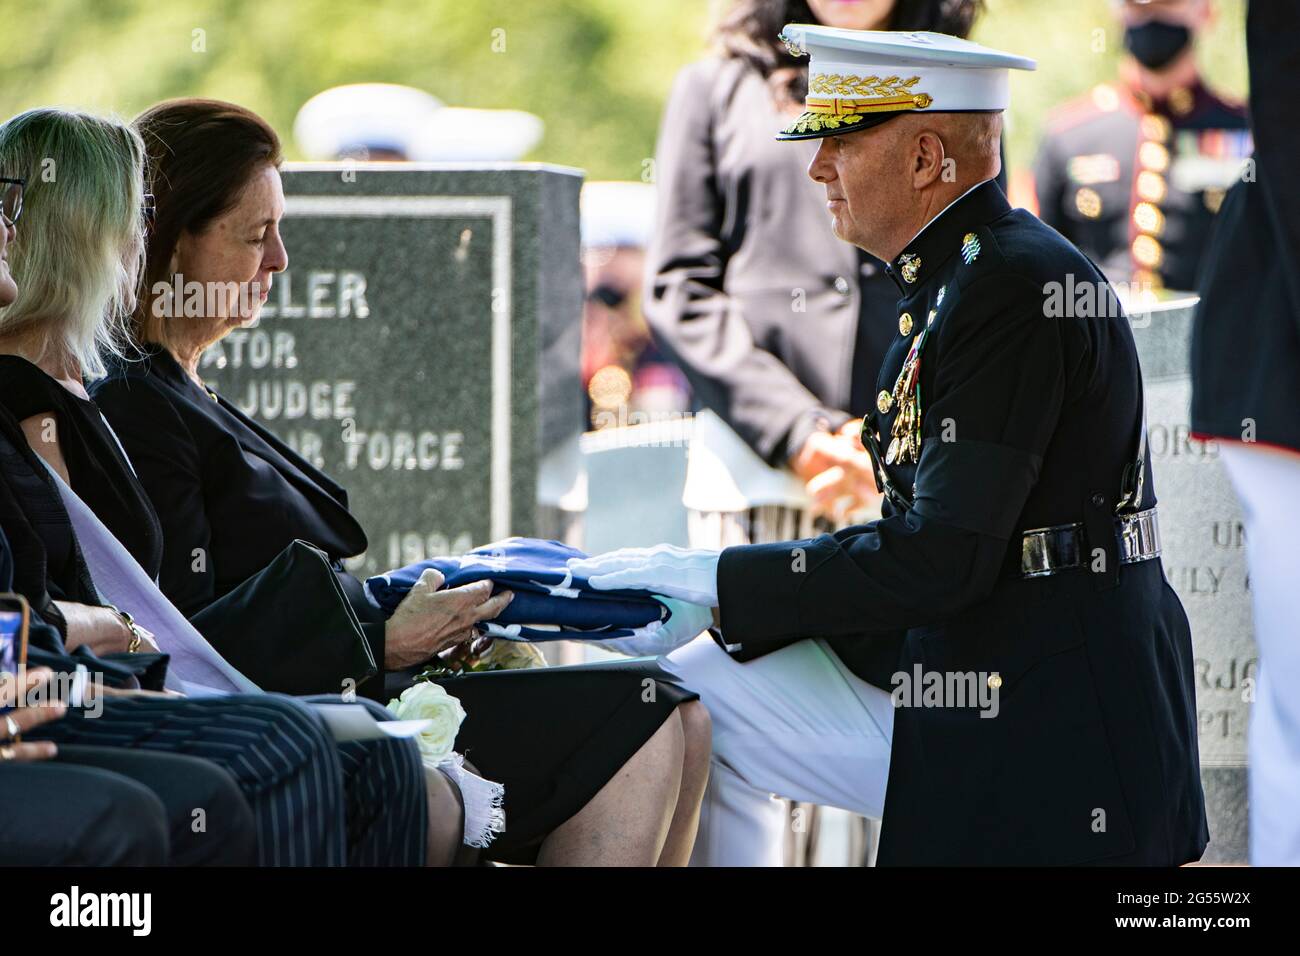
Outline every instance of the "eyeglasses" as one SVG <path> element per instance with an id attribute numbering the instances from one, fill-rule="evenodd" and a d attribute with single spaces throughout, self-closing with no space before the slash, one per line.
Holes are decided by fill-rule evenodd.
<path id="1" fill-rule="evenodd" d="M 23 208 L 23 192 L 25 185 L 25 179 L 17 178 L 0 177 L 0 214 L 7 225 L 14 225 L 20 218 Z M 143 194 L 142 213 L 147 224 L 152 225 L 157 211 L 153 194 Z"/>
<path id="2" fill-rule="evenodd" d="M 6 225 L 14 225 L 21 216 L 23 205 L 23 191 L 25 184 L 25 179 L 0 177 L 0 215 Z"/>

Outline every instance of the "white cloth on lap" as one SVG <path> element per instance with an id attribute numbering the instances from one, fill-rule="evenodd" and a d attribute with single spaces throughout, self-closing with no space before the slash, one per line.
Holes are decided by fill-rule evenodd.
<path id="1" fill-rule="evenodd" d="M 890 760 L 894 714 L 891 695 L 855 676 L 822 639 L 805 639 L 744 664 L 733 660 L 706 634 L 669 655 L 659 663 L 700 696 L 712 719 L 713 761 L 691 865 L 726 866 L 781 865 L 781 840 L 789 822 L 774 795 L 792 800 L 836 807 L 876 819 L 882 815 Z"/>

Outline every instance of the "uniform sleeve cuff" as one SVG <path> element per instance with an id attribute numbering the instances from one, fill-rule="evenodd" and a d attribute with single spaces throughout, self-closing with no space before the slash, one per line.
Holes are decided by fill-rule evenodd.
<path id="1" fill-rule="evenodd" d="M 800 614 L 799 591 L 813 570 L 829 556 L 822 538 L 768 544 L 744 545 L 725 549 L 721 554 L 718 570 L 718 593 L 722 635 L 727 642 L 748 644 L 809 634 Z"/>

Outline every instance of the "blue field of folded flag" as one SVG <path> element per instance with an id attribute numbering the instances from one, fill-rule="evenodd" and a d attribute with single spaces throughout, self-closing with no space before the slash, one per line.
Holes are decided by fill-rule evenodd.
<path id="1" fill-rule="evenodd" d="M 515 537 L 478 547 L 462 555 L 430 558 L 366 579 L 365 590 L 370 601 L 390 616 L 427 568 L 437 569 L 445 578 L 444 589 L 484 580 L 493 581 L 493 594 L 507 589 L 516 595 L 500 616 L 482 629 L 491 636 L 524 641 L 541 641 L 589 638 L 609 639 L 636 636 L 648 625 L 667 619 L 667 608 L 652 595 L 644 591 L 591 589 L 584 577 L 575 576 L 566 565 L 570 559 L 587 557 L 583 552 L 557 541 Z"/>

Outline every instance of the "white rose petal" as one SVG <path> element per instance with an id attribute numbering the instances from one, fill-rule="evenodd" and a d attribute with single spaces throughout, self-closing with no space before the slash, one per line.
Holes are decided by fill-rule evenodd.
<path id="1" fill-rule="evenodd" d="M 431 726 L 419 734 L 417 738 L 422 755 L 436 761 L 447 757 L 453 752 L 457 734 L 466 714 L 458 698 L 449 694 L 441 685 L 430 682 L 419 682 L 404 690 L 398 699 L 390 701 L 388 708 L 398 720 L 432 720 Z"/>

